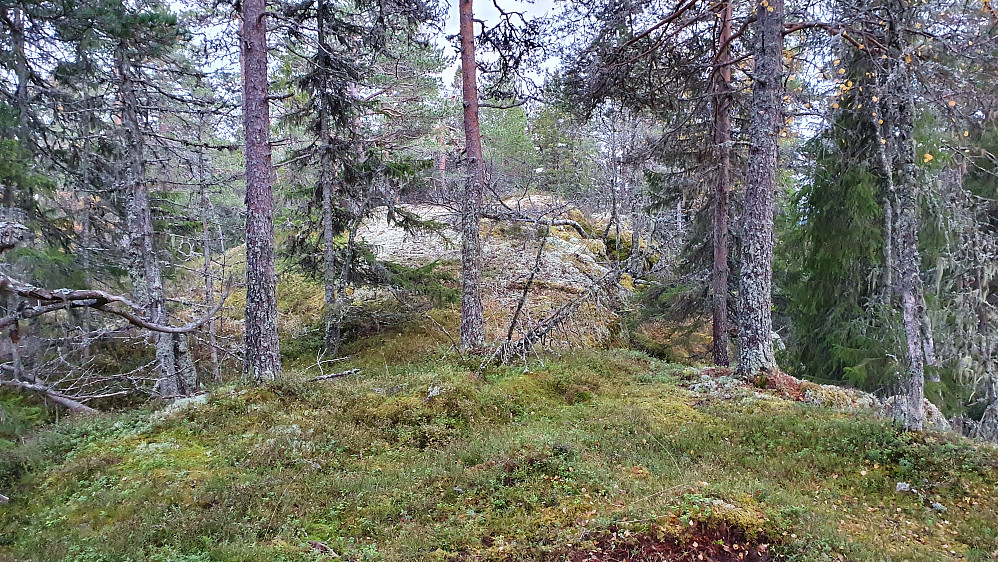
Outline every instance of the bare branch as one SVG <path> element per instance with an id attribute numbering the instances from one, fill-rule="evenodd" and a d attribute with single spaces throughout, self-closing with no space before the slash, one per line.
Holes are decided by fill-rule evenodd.
<path id="1" fill-rule="evenodd" d="M 8 386 L 38 392 L 43 394 L 49 399 L 61 405 L 74 412 L 85 413 L 98 413 L 97 410 L 41 384 L 34 384 L 22 381 L 6 380 L 0 380 L 0 386 Z"/>
<path id="2" fill-rule="evenodd" d="M 195 321 L 179 327 L 155 323 L 142 318 L 135 312 L 143 308 L 124 297 L 98 290 L 45 289 L 19 282 L 8 276 L 0 275 L 0 293 L 13 294 L 26 299 L 37 301 L 35 306 L 28 308 L 21 308 L 9 315 L 0 319 L 0 329 L 13 325 L 22 320 L 38 317 L 48 313 L 64 309 L 79 308 L 92 308 L 108 314 L 120 316 L 135 326 L 156 332 L 180 334 L 193 332 L 203 325 L 221 310 L 231 290 L 232 278 L 227 282 L 224 294 L 217 304 L 203 317 Z M 129 310 L 109 308 L 113 304 L 125 305 Z"/>

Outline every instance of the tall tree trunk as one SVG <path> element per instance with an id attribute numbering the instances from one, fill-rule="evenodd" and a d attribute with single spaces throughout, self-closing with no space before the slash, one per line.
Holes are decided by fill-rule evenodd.
<path id="1" fill-rule="evenodd" d="M 729 365 L 728 346 L 728 238 L 731 182 L 731 102 L 730 83 L 731 79 L 730 60 L 730 42 L 732 30 L 732 2 L 727 0 L 721 11 L 721 28 L 718 36 L 717 71 L 714 78 L 715 112 L 715 136 L 718 169 L 715 187 L 713 213 L 712 319 L 712 332 L 713 338 L 712 351 L 715 364 L 723 367 Z"/>
<path id="2" fill-rule="evenodd" d="M 887 1 L 887 8 L 892 17 L 887 26 L 887 46 L 890 51 L 894 68 L 888 78 L 886 95 L 892 107 L 887 117 L 895 123 L 896 138 L 893 167 L 896 179 L 891 204 L 894 212 L 893 241 L 898 271 L 896 281 L 901 300 L 902 321 L 905 338 L 905 374 L 902 385 L 904 407 L 901 411 L 904 427 L 909 430 L 920 431 L 924 428 L 926 414 L 924 405 L 925 365 L 932 362 L 934 358 L 931 330 L 926 313 L 922 282 L 920 276 L 920 257 L 918 249 L 919 222 L 917 193 L 919 180 L 915 164 L 914 124 L 915 120 L 914 100 L 910 82 L 912 78 L 907 57 L 911 56 L 911 47 L 902 34 L 913 18 L 912 7 L 906 0 Z"/>
<path id="3" fill-rule="evenodd" d="M 81 204 L 81 237 L 79 250 L 85 282 L 88 288 L 92 286 L 91 265 L 92 226 L 91 221 L 91 165 L 91 145 L 90 141 L 91 129 L 91 107 L 88 99 L 87 106 L 84 110 L 83 125 L 84 140 L 81 158 L 81 184 L 78 194 Z M 81 326 L 86 339 L 83 343 L 82 353 L 84 360 L 90 360 L 90 350 L 91 310 L 89 306 L 82 310 L 82 321 Z"/>
<path id="4" fill-rule="evenodd" d="M 266 28 L 266 0 L 244 0 L 242 6 L 243 117 L 244 121 L 246 171 L 246 260 L 247 264 L 244 373 L 249 379 L 260 382 L 279 378 L 282 371 L 278 336 L 274 239 L 271 147 L 269 141 L 270 126 Z"/>
<path id="5" fill-rule="evenodd" d="M 460 0 L 460 34 L 463 90 L 464 126 L 466 141 L 467 173 L 462 201 L 461 227 L 462 231 L 462 308 L 461 343 L 464 348 L 474 348 L 483 345 L 485 340 L 481 281 L 482 257 L 481 242 L 479 226 L 484 196 L 484 179 L 483 156 L 479 124 L 479 107 L 477 83 L 477 62 L 475 56 L 474 18 L 472 0 Z"/>
<path id="6" fill-rule="evenodd" d="M 198 172 L 200 208 L 201 236 L 202 253 L 204 262 L 202 272 L 205 285 L 205 305 L 207 310 L 211 310 L 215 306 L 214 283 L 214 276 L 212 270 L 213 259 L 210 226 L 212 219 L 211 203 L 208 192 L 207 181 L 205 169 L 204 148 L 199 148 L 198 157 Z M 208 340 L 212 377 L 215 382 L 221 382 L 221 374 L 218 353 L 217 330 L 216 318 L 212 317 L 207 321 Z M 199 143 L 204 143 L 203 134 L 206 128 L 206 112 L 202 112 L 198 139 Z"/>
<path id="7" fill-rule="evenodd" d="M 773 241 L 773 219 L 778 153 L 778 140 L 784 117 L 783 86 L 783 48 L 784 0 L 761 0 L 757 7 L 755 58 L 752 111 L 749 131 L 750 141 L 748 168 L 746 176 L 739 291 L 739 375 L 745 377 L 777 369 L 772 342 L 771 304 Z"/>
<path id="8" fill-rule="evenodd" d="M 28 140 L 28 118 L 29 114 L 28 99 L 28 73 L 27 58 L 25 48 L 25 15 L 23 9 L 15 8 L 13 12 L 11 32 L 11 42 L 13 47 L 15 74 L 17 81 L 14 100 L 18 113 L 18 138 L 22 144 L 26 144 Z M 19 326 L 15 321 L 8 334 L 11 344 L 11 355 L 14 380 L 21 380 L 23 373 L 19 342 L 20 337 Z M 13 182 L 6 182 L 4 193 L 4 203 L 6 207 L 6 216 L 8 220 L 17 220 L 16 199 Z M 7 313 L 13 313 L 17 306 L 16 295 L 10 294 L 5 304 Z"/>
<path id="9" fill-rule="evenodd" d="M 897 174 L 894 205 L 895 215 L 894 235 L 897 254 L 898 284 L 901 300 L 903 329 L 905 336 L 906 377 L 903 382 L 904 402 L 904 427 L 909 430 L 922 431 L 926 418 L 924 404 L 924 370 L 926 357 L 923 348 L 923 327 L 922 320 L 925 314 L 923 292 L 919 269 L 920 260 L 917 235 L 919 227 L 916 191 L 917 178 L 914 159 L 913 124 L 913 104 L 908 100 L 904 100 L 898 112 L 897 143 L 898 150 L 895 167 Z"/>
<path id="10" fill-rule="evenodd" d="M 167 324 L 162 274 L 154 243 L 154 227 L 152 219 L 148 183 L 145 178 L 144 145 L 138 114 L 139 102 L 128 50 L 124 44 L 116 50 L 116 65 L 121 85 L 120 98 L 120 114 L 125 152 L 124 189 L 127 198 L 126 223 L 128 238 L 127 252 L 129 274 L 136 300 L 144 307 L 149 321 L 160 324 Z M 197 381 L 188 352 L 185 334 L 154 333 L 152 337 L 155 343 L 157 364 L 159 369 L 157 388 L 160 395 L 169 398 L 196 392 Z"/>
<path id="11" fill-rule="evenodd" d="M 636 183 L 631 191 L 630 210 L 629 211 L 632 229 L 631 234 L 631 249 L 628 257 L 627 264 L 628 273 L 635 279 L 642 274 L 644 269 L 645 255 L 640 246 L 642 233 L 644 235 L 645 223 L 643 214 L 644 204 L 644 190 L 640 184 Z M 640 173 L 636 172 L 636 182 L 640 182 Z"/>
<path id="12" fill-rule="evenodd" d="M 331 148 L 330 113 L 327 96 L 327 76 L 331 73 L 325 31 L 325 0 L 317 0 L 316 15 L 318 47 L 318 64 L 320 76 L 319 112 L 320 158 L 320 182 L 322 202 L 322 216 L 324 259 L 324 351 L 334 355 L 338 352 L 341 331 L 337 311 L 337 279 L 335 234 L 333 226 L 333 207 L 334 185 L 333 152 Z"/>

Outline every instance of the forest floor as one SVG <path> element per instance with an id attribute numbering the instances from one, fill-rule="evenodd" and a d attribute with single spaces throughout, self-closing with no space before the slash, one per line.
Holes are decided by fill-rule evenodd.
<path id="1" fill-rule="evenodd" d="M 336 370 L 361 369 L 357 374 L 312 383 L 303 372 L 312 360 L 289 358 L 286 379 L 260 387 L 225 384 L 185 406 L 64 419 L 0 447 L 0 491 L 11 499 L 0 507 L 0 561 L 73 561 L 524 560 L 985 560 L 998 558 L 998 449 L 946 433 L 905 434 L 864 408 L 816 406 L 780 390 L 705 384 L 724 373 L 662 362 L 632 350 L 598 350 L 542 355 L 522 364 L 479 370 L 481 358 L 461 358 L 438 329 L 410 325 L 352 341 Z M 918 491 L 897 491 L 900 482 Z"/>

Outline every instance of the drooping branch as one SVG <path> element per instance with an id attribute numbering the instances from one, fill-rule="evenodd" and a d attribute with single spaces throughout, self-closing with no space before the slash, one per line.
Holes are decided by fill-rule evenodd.
<path id="1" fill-rule="evenodd" d="M 6 275 L 0 275 L 0 294 L 14 294 L 22 298 L 36 301 L 34 306 L 19 308 L 11 314 L 0 318 L 0 329 L 13 325 L 20 321 L 38 317 L 60 310 L 76 308 L 91 308 L 123 318 L 133 325 L 147 330 L 164 333 L 181 334 L 193 332 L 206 323 L 221 310 L 231 290 L 232 280 L 227 283 L 225 291 L 218 303 L 201 318 L 182 326 L 173 326 L 156 323 L 145 319 L 136 312 L 143 308 L 124 297 L 98 290 L 44 289 L 20 282 Z M 112 308 L 115 304 L 128 309 Z"/>
<path id="2" fill-rule="evenodd" d="M 72 398 L 44 385 L 14 380 L 0 380 L 0 386 L 6 386 L 28 390 L 44 394 L 47 398 L 61 405 L 74 412 L 85 413 L 99 413 L 96 409 L 90 407 Z"/>

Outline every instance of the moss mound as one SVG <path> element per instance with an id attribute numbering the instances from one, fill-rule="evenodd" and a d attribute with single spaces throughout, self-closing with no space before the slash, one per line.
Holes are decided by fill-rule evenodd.
<path id="1" fill-rule="evenodd" d="M 262 387 L 217 386 L 206 400 L 165 416 L 146 410 L 62 422 L 18 437 L 1 451 L 0 490 L 12 500 L 0 508 L 0 561 L 291 561 L 324 559 L 359 560 L 579 560 L 602 549 L 606 560 L 624 560 L 623 551 L 700 552 L 717 559 L 736 543 L 745 555 L 804 560 L 943 560 L 958 557 L 985 560 L 998 555 L 998 454 L 995 449 L 946 434 L 909 435 L 863 413 L 780 399 L 704 398 L 681 385 L 691 370 L 627 350 L 542 355 L 526 364 L 477 371 L 481 359 L 455 355 L 438 327 L 377 334 L 350 344 L 341 369 L 360 368 L 359 374 L 318 383 L 292 368 L 285 380 Z M 899 480 L 917 485 L 927 499 L 894 491 Z M 945 514 L 930 507 L 929 501 L 945 506 Z M 714 546 L 696 551 L 702 539 Z"/>

